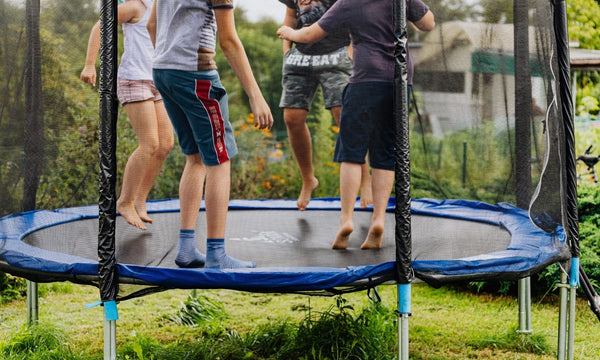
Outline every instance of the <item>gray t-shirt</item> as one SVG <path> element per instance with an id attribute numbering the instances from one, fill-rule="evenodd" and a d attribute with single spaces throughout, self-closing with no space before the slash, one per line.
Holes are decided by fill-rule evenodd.
<path id="1" fill-rule="evenodd" d="M 328 33 L 340 28 L 345 28 L 349 29 L 352 45 L 354 50 L 353 63 L 353 73 L 349 80 L 350 83 L 378 81 L 383 82 L 393 82 L 394 74 L 394 40 L 393 3 L 389 0 L 338 0 L 318 22 L 319 26 Z M 407 0 L 407 20 L 413 22 L 418 21 L 426 14 L 429 9 L 421 0 Z M 412 77 L 413 69 L 412 62 L 408 55 L 408 84 L 412 84 Z"/>
<path id="2" fill-rule="evenodd" d="M 311 25 L 319 20 L 323 15 L 337 0 L 314 0 L 309 2 L 309 4 L 300 4 L 300 0 L 278 0 L 288 7 L 296 11 L 297 29 Z M 311 55 L 320 55 L 330 53 L 345 46 L 349 46 L 350 40 L 348 30 L 339 28 L 332 31 L 323 39 L 314 43 L 296 43 L 296 48 L 304 54 Z"/>
<path id="3" fill-rule="evenodd" d="M 191 71 L 217 69 L 214 60 L 216 45 L 216 35 L 217 27 L 213 9 L 220 8 L 233 8 L 233 0 L 162 0 L 157 3 L 157 20 L 156 43 L 153 60 L 153 69 L 169 69 Z"/>

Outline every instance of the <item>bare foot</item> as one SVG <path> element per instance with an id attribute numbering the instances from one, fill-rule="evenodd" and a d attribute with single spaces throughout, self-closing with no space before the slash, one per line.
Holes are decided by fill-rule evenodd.
<path id="1" fill-rule="evenodd" d="M 372 195 L 372 191 L 370 181 L 367 187 L 366 185 L 361 187 L 360 202 L 360 207 L 362 208 L 366 208 L 373 203 Z"/>
<path id="2" fill-rule="evenodd" d="M 339 229 L 335 239 L 332 245 L 332 249 L 346 249 L 348 245 L 350 235 L 353 231 L 353 224 L 354 223 L 350 222 L 343 225 L 344 226 L 341 225 Z"/>
<path id="3" fill-rule="evenodd" d="M 381 249 L 382 245 L 384 226 L 381 224 L 373 224 L 370 228 L 366 239 L 363 243 L 360 248 L 364 250 L 369 249 Z"/>
<path id="4" fill-rule="evenodd" d="M 117 202 L 117 210 L 121 216 L 125 219 L 127 223 L 142 230 L 147 230 L 142 220 L 138 214 L 133 204 L 121 204 Z"/>
<path id="5" fill-rule="evenodd" d="M 312 181 L 308 183 L 303 183 L 302 189 L 297 201 L 297 206 L 300 211 L 304 211 L 311 199 L 313 190 L 317 188 L 319 184 L 318 178 L 314 177 Z"/>
<path id="6" fill-rule="evenodd" d="M 135 208 L 137 213 L 139 217 L 143 222 L 152 224 L 153 222 L 153 220 L 148 216 L 146 208 L 145 203 L 141 205 L 137 205 L 136 203 Z"/>

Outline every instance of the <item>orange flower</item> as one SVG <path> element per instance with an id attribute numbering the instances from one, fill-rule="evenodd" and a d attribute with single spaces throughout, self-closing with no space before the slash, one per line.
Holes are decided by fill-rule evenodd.
<path id="1" fill-rule="evenodd" d="M 273 136 L 269 129 L 265 129 L 267 128 L 263 129 L 262 128 L 261 132 L 265 137 L 269 138 L 273 138 Z"/>

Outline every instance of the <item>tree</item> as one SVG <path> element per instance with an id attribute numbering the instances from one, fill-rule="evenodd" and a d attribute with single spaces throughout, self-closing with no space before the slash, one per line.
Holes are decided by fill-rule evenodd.
<path id="1" fill-rule="evenodd" d="M 567 11 L 569 35 L 570 41 L 577 42 L 580 48 L 587 49 L 600 49 L 600 4 L 594 0 L 572 0 L 567 2 Z M 600 72 L 596 71 L 583 71 L 577 78 L 577 85 L 578 89 L 575 109 L 577 114 L 585 114 L 598 115 L 598 99 L 600 99 Z"/>
<path id="2" fill-rule="evenodd" d="M 253 23 L 247 21 L 242 8 L 236 8 L 235 13 L 237 32 L 244 46 L 255 77 L 272 112 L 275 119 L 273 133 L 283 136 L 286 132 L 283 120 L 283 111 L 279 107 L 279 101 L 281 93 L 281 66 L 283 59 L 281 42 L 276 35 L 278 24 L 271 20 L 263 20 Z M 217 49 L 216 63 L 223 83 L 228 92 L 230 107 L 230 118 L 232 122 L 246 117 L 250 111 L 248 100 L 241 86 L 222 53 Z"/>
<path id="3" fill-rule="evenodd" d="M 567 2 L 567 10 L 569 37 L 571 41 L 576 41 L 579 43 L 579 47 L 586 49 L 600 49 L 600 4 L 594 0 L 571 0 Z"/>

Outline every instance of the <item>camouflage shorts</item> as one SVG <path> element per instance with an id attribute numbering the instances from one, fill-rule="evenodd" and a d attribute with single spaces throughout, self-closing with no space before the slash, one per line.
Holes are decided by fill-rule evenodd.
<path id="1" fill-rule="evenodd" d="M 308 109 L 320 84 L 322 88 L 325 108 L 329 108 L 342 105 L 342 94 L 352 72 L 352 62 L 347 52 L 347 46 L 323 55 L 306 55 L 294 48 L 285 53 L 283 61 L 282 94 L 279 107 L 286 108 L 297 108 Z"/>

